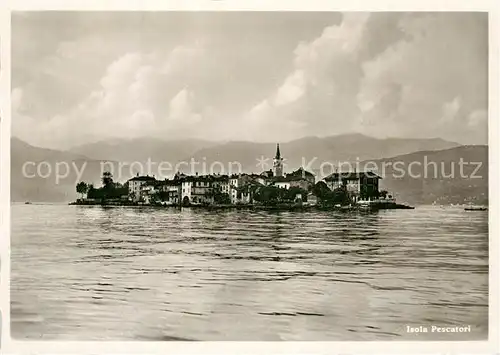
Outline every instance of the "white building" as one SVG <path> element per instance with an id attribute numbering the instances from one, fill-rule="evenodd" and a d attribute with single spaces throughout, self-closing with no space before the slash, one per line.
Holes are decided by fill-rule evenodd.
<path id="1" fill-rule="evenodd" d="M 188 202 L 191 202 L 192 200 L 192 195 L 193 181 L 190 179 L 184 179 L 186 180 L 182 181 L 181 188 L 181 203 L 185 203 L 184 202 L 187 198 Z"/>
<path id="2" fill-rule="evenodd" d="M 222 181 L 220 187 L 221 185 L 221 192 L 229 195 L 230 197 L 231 195 L 231 185 L 229 181 L 230 180 L 224 180 L 226 181 Z"/>
<path id="3" fill-rule="evenodd" d="M 229 182 L 230 196 L 231 202 L 232 204 L 236 204 L 238 201 L 238 194 L 239 180 L 238 176 L 233 175 L 233 176 L 230 177 Z"/>
<path id="4" fill-rule="evenodd" d="M 133 178 L 128 180 L 128 188 L 129 196 L 133 196 L 134 199 L 137 200 L 140 198 L 141 194 L 141 190 L 142 186 L 150 184 L 154 184 L 157 180 L 153 177 L 147 176 L 139 176 L 137 173 L 137 176 Z"/>
<path id="5" fill-rule="evenodd" d="M 279 188 L 286 189 L 290 189 L 291 183 L 288 181 L 276 181 L 278 182 L 274 182 L 274 186 L 278 187 Z"/>

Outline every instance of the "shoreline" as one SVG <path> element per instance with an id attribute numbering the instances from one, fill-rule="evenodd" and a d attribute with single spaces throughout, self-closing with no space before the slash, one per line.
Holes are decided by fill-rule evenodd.
<path id="1" fill-rule="evenodd" d="M 69 203 L 69 205 L 80 206 L 124 207 L 145 208 L 173 208 L 178 209 L 187 208 L 209 210 L 257 210 L 280 211 L 339 211 L 343 212 L 354 211 L 372 211 L 390 209 L 415 209 L 414 206 L 392 203 L 375 204 L 370 206 L 355 205 L 347 206 L 331 206 L 309 205 L 286 204 L 274 205 L 257 205 L 253 204 L 225 205 L 194 205 L 192 204 L 187 206 L 175 205 L 166 205 L 156 204 L 148 205 L 129 202 L 112 202 L 76 201 Z"/>

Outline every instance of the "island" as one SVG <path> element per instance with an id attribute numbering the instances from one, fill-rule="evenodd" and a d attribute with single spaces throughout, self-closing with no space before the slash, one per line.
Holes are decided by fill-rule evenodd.
<path id="1" fill-rule="evenodd" d="M 272 169 L 260 173 L 218 174 L 200 175 L 196 172 L 193 176 L 178 172 L 172 178 L 158 179 L 153 176 L 142 176 L 138 174 L 124 183 L 114 182 L 112 172 L 105 171 L 101 178 L 102 186 L 97 188 L 82 181 L 75 186 L 81 197 L 71 204 L 78 205 L 181 207 L 197 208 L 224 209 L 302 210 L 338 210 L 342 211 L 392 209 L 413 209 L 414 207 L 398 204 L 391 194 L 384 190 L 379 191 L 379 181 L 382 177 L 371 171 L 337 171 L 317 182 L 315 175 L 302 167 L 289 173 L 283 172 L 283 161 L 278 143 Z"/>

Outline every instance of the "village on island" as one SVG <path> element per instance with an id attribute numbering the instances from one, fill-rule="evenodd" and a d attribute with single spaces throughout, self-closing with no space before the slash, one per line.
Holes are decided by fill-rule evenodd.
<path id="1" fill-rule="evenodd" d="M 136 176 L 130 179 L 124 184 L 114 182 L 111 172 L 104 172 L 102 178 L 102 187 L 98 188 L 84 182 L 79 182 L 76 186 L 76 191 L 82 197 L 72 204 L 81 205 L 164 206 L 189 207 L 224 208 L 300 209 L 316 208 L 321 209 L 381 209 L 414 208 L 396 203 L 395 199 L 386 191 L 379 191 L 379 180 L 382 178 L 372 171 L 360 171 L 334 172 L 317 183 L 315 175 L 302 167 L 290 173 L 285 173 L 279 145 L 278 143 L 273 161 L 273 169 L 258 174 L 252 173 L 244 173 L 228 175 L 219 174 L 201 175 L 188 175 L 178 172 L 170 179 L 158 180 L 153 176 Z"/>

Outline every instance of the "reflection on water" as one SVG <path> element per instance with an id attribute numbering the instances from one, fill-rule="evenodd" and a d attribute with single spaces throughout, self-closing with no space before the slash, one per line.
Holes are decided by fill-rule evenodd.
<path id="1" fill-rule="evenodd" d="M 92 340 L 438 340 L 484 339 L 488 336 L 488 231 L 487 212 L 467 212 L 455 208 L 443 209 L 426 207 L 409 210 L 382 211 L 371 214 L 338 214 L 331 212 L 286 212 L 216 211 L 133 208 L 112 208 L 46 205 L 14 205 L 12 209 L 11 276 L 11 328 L 13 337 L 23 339 Z M 465 334 L 407 334 L 406 325 L 470 325 L 473 332 Z"/>

